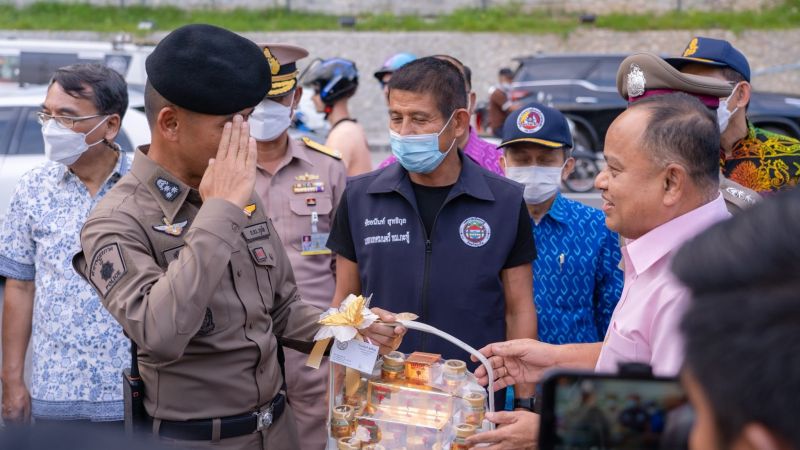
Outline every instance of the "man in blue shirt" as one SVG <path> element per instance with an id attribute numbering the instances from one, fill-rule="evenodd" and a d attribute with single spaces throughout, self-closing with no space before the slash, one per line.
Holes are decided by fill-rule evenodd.
<path id="1" fill-rule="evenodd" d="M 502 161 L 507 177 L 524 185 L 524 199 L 531 218 L 538 257 L 533 263 L 535 304 L 537 312 L 539 341 L 556 344 L 597 342 L 602 341 L 623 286 L 622 272 L 618 266 L 621 256 L 617 234 L 607 229 L 602 212 L 562 196 L 558 191 L 561 181 L 573 170 L 574 160 L 570 155 L 573 143 L 567 120 L 559 111 L 537 103 L 530 103 L 508 117 L 504 124 L 500 148 L 505 152 Z"/>

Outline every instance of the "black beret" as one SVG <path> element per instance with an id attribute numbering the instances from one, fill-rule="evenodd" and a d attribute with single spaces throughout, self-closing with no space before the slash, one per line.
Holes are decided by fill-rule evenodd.
<path id="1" fill-rule="evenodd" d="M 263 100 L 271 86 L 271 74 L 269 64 L 261 49 L 253 42 L 235 33 L 215 26 L 203 24 L 192 24 L 174 30 L 160 42 L 146 60 L 146 70 L 149 82 L 155 90 L 171 103 L 194 112 L 213 115 L 228 115 L 256 105 Z"/>

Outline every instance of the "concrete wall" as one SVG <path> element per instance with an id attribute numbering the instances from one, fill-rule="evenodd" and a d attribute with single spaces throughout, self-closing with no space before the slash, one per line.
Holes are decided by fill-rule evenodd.
<path id="1" fill-rule="evenodd" d="M 294 10 L 321 12 L 340 15 L 345 14 L 380 13 L 431 15 L 446 13 L 463 8 L 479 8 L 488 6 L 511 5 L 527 10 L 542 9 L 603 13 L 616 11 L 637 12 L 661 12 L 678 9 L 721 10 L 757 10 L 779 2 L 779 0 L 438 0 L 434 1 L 428 0 L 83 0 L 91 4 L 124 6 L 137 5 L 160 6 L 169 5 L 184 8 L 255 8 L 288 7 Z M 0 0 L 0 4 L 4 3 L 25 6 L 38 0 Z M 47 0 L 73 3 L 77 0 Z"/>
<path id="2" fill-rule="evenodd" d="M 474 90 L 478 93 L 478 101 L 487 100 L 489 87 L 496 82 L 497 71 L 504 66 L 515 66 L 513 58 L 542 52 L 549 53 L 581 52 L 586 53 L 625 53 L 644 51 L 666 54 L 679 54 L 692 37 L 698 34 L 729 40 L 747 56 L 754 72 L 781 64 L 800 64 L 800 29 L 781 31 L 749 31 L 739 35 L 724 31 L 660 31 L 629 33 L 600 30 L 579 30 L 565 37 L 560 35 L 527 35 L 488 33 L 456 33 L 434 32 L 409 33 L 353 32 L 340 31 L 325 32 L 246 33 L 247 37 L 260 42 L 287 42 L 306 47 L 312 56 L 300 63 L 301 70 L 313 58 L 343 57 L 355 61 L 361 73 L 359 89 L 351 101 L 353 114 L 366 128 L 371 142 L 382 144 L 388 143 L 386 105 L 380 86 L 371 74 L 382 65 L 387 57 L 397 52 L 407 51 L 422 55 L 441 53 L 450 54 L 458 58 L 472 69 Z M 775 74 L 753 77 L 753 84 L 756 89 L 800 94 L 800 70 L 796 69 Z M 37 38 L 97 40 L 112 38 L 95 33 L 79 32 L 20 32 L 0 31 L 0 37 L 12 35 L 20 37 Z M 159 40 L 166 33 L 155 33 L 152 40 Z"/>

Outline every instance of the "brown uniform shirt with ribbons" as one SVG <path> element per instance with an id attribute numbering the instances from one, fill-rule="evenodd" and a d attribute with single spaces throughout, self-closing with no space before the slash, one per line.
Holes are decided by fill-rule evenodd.
<path id="1" fill-rule="evenodd" d="M 257 195 L 244 210 L 222 199 L 201 200 L 199 192 L 186 186 L 147 156 L 148 146 L 137 150 L 131 171 L 95 208 L 81 232 L 82 253 L 77 254 L 72 264 L 97 290 L 104 305 L 139 347 L 139 364 L 146 391 L 145 406 L 149 414 L 158 419 L 175 421 L 224 417 L 247 413 L 269 402 L 280 391 L 282 379 L 276 353 L 277 338 L 288 347 L 308 352 L 317 327 L 320 310 L 300 300 L 288 257 Z"/>

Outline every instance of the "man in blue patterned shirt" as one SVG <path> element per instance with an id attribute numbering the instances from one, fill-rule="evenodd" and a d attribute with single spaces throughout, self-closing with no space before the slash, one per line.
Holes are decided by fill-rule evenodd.
<path id="1" fill-rule="evenodd" d="M 534 296 L 538 319 L 539 341 L 556 344 L 597 342 L 603 340 L 613 311 L 622 292 L 623 276 L 618 266 L 621 256 L 617 234 L 607 229 L 604 216 L 601 211 L 563 197 L 558 190 L 561 182 L 574 168 L 574 159 L 570 157 L 572 139 L 567 120 L 559 111 L 538 103 L 531 103 L 519 109 L 508 117 L 504 124 L 500 148 L 504 151 L 503 162 L 507 177 L 524 185 L 524 198 L 533 223 L 533 232 L 539 257 L 533 262 L 534 284 Z"/>
<path id="2" fill-rule="evenodd" d="M 6 422 L 29 423 L 31 416 L 38 422 L 70 421 L 116 423 L 123 419 L 121 371 L 129 360 L 129 345 L 116 321 L 102 306 L 93 288 L 74 272 L 71 262 L 73 255 L 80 251 L 79 233 L 89 212 L 129 169 L 131 161 L 114 142 L 128 104 L 127 85 L 119 74 L 101 65 L 77 64 L 59 69 L 54 74 L 38 117 L 42 127 L 46 155 L 50 161 L 24 174 L 17 187 L 0 233 L 0 275 L 7 277 L 3 314 L 2 341 L 3 358 L 2 379 L 3 388 L 2 415 Z M 30 392 L 24 381 L 24 362 L 30 337 L 32 350 L 32 368 Z"/>

